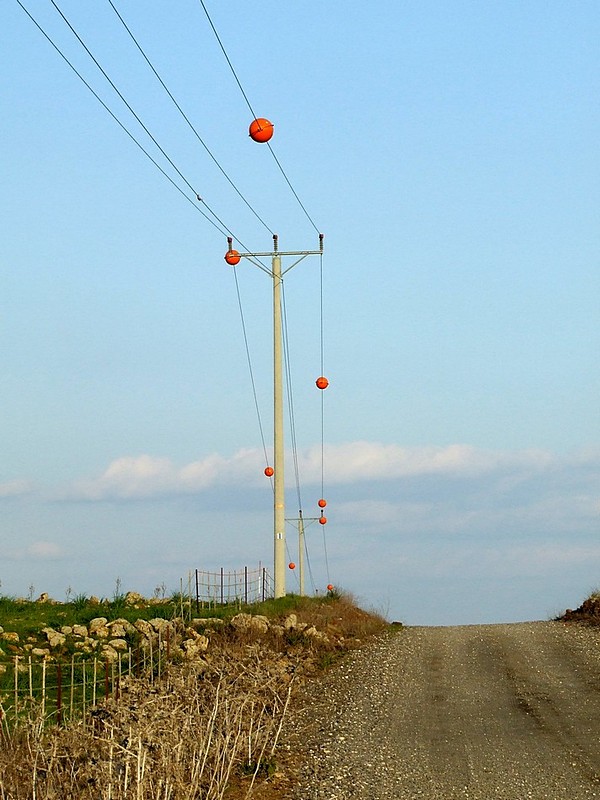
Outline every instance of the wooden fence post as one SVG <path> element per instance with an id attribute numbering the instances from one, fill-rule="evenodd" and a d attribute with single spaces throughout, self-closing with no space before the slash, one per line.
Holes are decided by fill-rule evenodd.
<path id="1" fill-rule="evenodd" d="M 97 699 L 97 673 L 98 661 L 97 657 L 94 657 L 93 676 L 92 699 L 92 705 L 95 706 Z"/>
<path id="2" fill-rule="evenodd" d="M 19 656 L 15 656 L 14 659 L 14 703 L 15 721 L 17 720 L 18 714 L 18 666 Z"/>
<path id="3" fill-rule="evenodd" d="M 46 657 L 44 656 L 42 660 L 42 693 L 41 704 L 42 720 L 46 719 L 45 718 L 45 712 L 46 690 Z"/>
<path id="4" fill-rule="evenodd" d="M 71 662 L 71 676 L 70 699 L 70 719 L 73 720 L 74 708 L 74 684 L 75 662 L 75 657 L 72 653 Z"/>
<path id="5" fill-rule="evenodd" d="M 109 696 L 109 664 L 108 659 L 105 659 L 104 665 L 105 691 L 105 704 L 108 700 Z"/>
<path id="6" fill-rule="evenodd" d="M 82 661 L 82 712 L 83 724 L 85 728 L 86 722 L 86 666 L 86 661 L 84 658 Z"/>
<path id="7" fill-rule="evenodd" d="M 56 700 L 57 714 L 57 724 L 60 725 L 62 724 L 62 666 L 59 660 L 56 665 L 57 681 L 57 696 Z"/>

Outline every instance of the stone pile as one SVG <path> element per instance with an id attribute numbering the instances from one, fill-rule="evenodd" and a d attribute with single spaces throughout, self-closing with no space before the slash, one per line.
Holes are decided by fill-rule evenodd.
<path id="1" fill-rule="evenodd" d="M 66 653 L 96 654 L 99 659 L 111 662 L 128 657 L 129 649 L 138 648 L 147 652 L 162 653 L 176 660 L 192 660 L 199 657 L 208 650 L 211 633 L 217 630 L 230 630 L 240 636 L 258 637 L 271 634 L 278 638 L 287 637 L 290 642 L 303 641 L 341 644 L 343 640 L 338 636 L 318 630 L 315 626 L 305 622 L 299 622 L 296 614 L 289 614 L 282 623 L 272 621 L 265 616 L 239 613 L 226 622 L 219 618 L 195 618 L 188 622 L 179 617 L 169 620 L 162 618 L 147 620 L 141 618 L 132 623 L 123 617 L 111 621 L 102 616 L 94 618 L 86 625 L 78 624 L 56 628 L 45 626 L 37 636 L 29 636 L 25 642 L 21 642 L 18 632 L 5 632 L 0 626 L 0 642 L 6 650 L 0 647 L 0 657 L 31 656 L 51 659 Z"/>

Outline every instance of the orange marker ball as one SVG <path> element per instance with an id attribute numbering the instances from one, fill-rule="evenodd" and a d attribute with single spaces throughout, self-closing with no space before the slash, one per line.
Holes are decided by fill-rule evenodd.
<path id="1" fill-rule="evenodd" d="M 327 523 L 327 519 L 326 517 L 322 515 L 319 519 L 319 523 L 323 525 L 324 525 Z"/>
<path id="2" fill-rule="evenodd" d="M 334 586 L 332 584 L 328 584 L 327 586 L 327 590 L 331 592 L 332 590 L 333 592 Z"/>
<path id="3" fill-rule="evenodd" d="M 325 508 L 327 504 L 327 501 L 323 498 L 318 501 L 318 506 L 321 508 Z"/>
<path id="4" fill-rule="evenodd" d="M 240 262 L 241 258 L 240 253 L 236 250 L 232 249 L 227 252 L 224 258 L 227 263 L 231 265 L 236 265 Z"/>
<path id="5" fill-rule="evenodd" d="M 261 143 L 265 143 L 271 139 L 273 135 L 274 127 L 270 121 L 264 118 L 257 118 L 249 125 L 249 136 L 255 141 Z"/>
<path id="6" fill-rule="evenodd" d="M 268 477 L 272 477 L 274 474 L 274 470 L 271 466 L 267 466 L 264 471 L 264 474 Z"/>
<path id="7" fill-rule="evenodd" d="M 290 570 L 294 570 L 296 566 L 294 562 L 290 562 L 288 565 L 288 566 Z"/>
<path id="8" fill-rule="evenodd" d="M 326 377 L 322 376 L 316 380 L 316 385 L 319 389 L 323 390 L 327 388 L 329 384 L 328 380 Z"/>

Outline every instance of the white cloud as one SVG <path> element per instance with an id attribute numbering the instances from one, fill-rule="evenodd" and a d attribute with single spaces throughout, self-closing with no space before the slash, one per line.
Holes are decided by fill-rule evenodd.
<path id="1" fill-rule="evenodd" d="M 55 542 L 42 541 L 38 541 L 29 545 L 26 550 L 26 556 L 33 558 L 42 560 L 60 558 L 63 554 L 62 550 Z"/>
<path id="2" fill-rule="evenodd" d="M 395 534 L 413 534 L 431 532 L 439 534 L 451 534 L 467 530 L 476 524 L 478 513 L 467 507 L 454 508 L 445 503 L 436 501 L 424 502 L 377 500 L 359 500 L 339 503 L 331 513 L 335 516 L 330 517 L 343 526 L 360 527 L 374 535 L 394 533 Z"/>
<path id="3" fill-rule="evenodd" d="M 470 446 L 457 444 L 444 447 L 416 447 L 408 448 L 374 442 L 359 441 L 327 447 L 324 454 L 326 481 L 330 486 L 431 475 L 466 478 L 494 472 L 534 471 L 547 469 L 555 463 L 555 457 L 550 453 L 538 450 L 506 451 L 481 450 Z M 241 449 L 229 458 L 215 453 L 180 467 L 170 459 L 147 454 L 121 457 L 113 461 L 99 477 L 77 483 L 73 490 L 75 496 L 91 500 L 110 498 L 142 498 L 161 495 L 203 492 L 213 487 L 241 485 L 245 488 L 260 486 L 265 479 L 263 475 L 264 455 L 259 449 Z M 321 476 L 321 451 L 318 446 L 299 453 L 298 460 L 301 482 L 307 485 L 319 484 Z M 290 484 L 293 477 L 289 467 L 285 476 Z"/>
<path id="4" fill-rule="evenodd" d="M 334 484 L 368 480 L 379 480 L 424 475 L 442 475 L 469 476 L 500 469 L 509 469 L 519 466 L 531 468 L 544 467 L 552 463 L 554 457 L 549 453 L 541 450 L 497 451 L 478 449 L 468 445 L 456 444 L 444 447 L 429 446 L 423 447 L 404 447 L 373 442 L 358 441 L 326 448 L 325 459 L 328 481 Z M 315 461 L 320 462 L 320 451 L 313 449 L 306 458 L 304 466 L 314 468 Z"/>
<path id="5" fill-rule="evenodd" d="M 6 560 L 15 561 L 28 561 L 32 560 L 39 561 L 58 559 L 64 555 L 64 550 L 57 544 L 50 541 L 40 540 L 31 543 L 25 547 L 7 548 L 4 554 Z"/>
<path id="6" fill-rule="evenodd" d="M 179 467 L 169 458 L 148 455 L 126 456 L 114 460 L 98 478 L 78 482 L 74 488 L 74 495 L 91 501 L 109 498 L 128 499 L 201 492 L 216 486 L 229 485 L 239 482 L 258 485 L 257 475 L 262 475 L 261 462 L 265 459 L 258 451 L 241 450 L 228 459 L 217 454 L 212 454 L 202 459 Z"/>
<path id="7" fill-rule="evenodd" d="M 14 480 L 8 482 L 0 483 L 0 498 L 5 497 L 12 497 L 30 493 L 32 490 L 32 486 L 30 482 L 23 480 Z"/>
<path id="8" fill-rule="evenodd" d="M 316 522 L 308 526 L 306 539 L 317 587 L 331 581 L 373 597 L 387 591 L 398 609 L 410 609 L 416 619 L 468 620 L 471 612 L 479 619 L 497 619 L 509 614 L 502 605 L 527 602 L 538 611 L 517 611 L 528 616 L 562 601 L 565 608 L 580 589 L 596 583 L 600 553 L 597 536 L 600 513 L 600 450 L 560 454 L 534 450 L 484 450 L 465 445 L 408 448 L 363 441 L 329 446 L 325 452 L 326 515 L 330 523 L 322 529 Z M 63 499 L 137 500 L 124 506 L 49 503 L 41 493 L 5 505 L 10 513 L 6 524 L 19 533 L 5 559 L 15 562 L 10 578 L 56 591 L 73 580 L 72 559 L 90 550 L 90 540 L 103 543 L 76 578 L 98 585 L 99 575 L 120 574 L 132 589 L 150 569 L 175 582 L 190 566 L 190 553 L 200 552 L 200 566 L 222 564 L 225 557 L 238 565 L 262 558 L 268 564 L 272 550 L 272 506 L 262 450 L 240 450 L 229 456 L 214 453 L 186 464 L 148 454 L 123 456 L 109 463 L 103 471 L 63 492 Z M 315 447 L 298 454 L 305 500 L 312 494 L 311 509 L 320 493 L 321 448 Z M 453 612 L 445 593 L 455 592 L 454 605 L 469 604 L 468 614 Z M 293 472 L 287 466 L 288 510 L 293 510 Z M 161 498 L 182 497 L 196 495 L 201 502 L 161 503 Z M 290 525 L 288 532 L 290 552 L 295 553 L 296 533 Z M 163 546 L 166 536 L 173 543 L 166 558 Z M 64 558 L 64 569 L 57 560 L 48 572 L 49 559 Z"/>

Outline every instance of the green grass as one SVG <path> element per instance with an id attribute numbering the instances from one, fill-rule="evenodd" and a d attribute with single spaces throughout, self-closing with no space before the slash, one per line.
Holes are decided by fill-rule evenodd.
<path id="1" fill-rule="evenodd" d="M 93 603 L 84 595 L 75 596 L 69 602 L 52 604 L 0 596 L 0 624 L 5 632 L 15 632 L 20 636 L 18 645 L 0 639 L 0 649 L 4 651 L 4 658 L 11 658 L 27 642 L 36 647 L 47 647 L 47 640 L 41 629 L 49 627 L 59 630 L 65 626 L 88 625 L 93 618 L 104 617 L 110 622 L 122 618 L 133 624 L 139 619 L 149 620 L 155 618 L 172 619 L 182 616 L 182 609 L 185 620 L 197 617 L 222 619 L 226 621 L 241 611 L 283 621 L 288 614 L 295 613 L 301 621 L 316 625 L 324 630 L 329 626 L 346 628 L 345 635 L 360 637 L 368 633 L 367 628 L 371 628 L 375 617 L 359 610 L 351 599 L 331 592 L 324 596 L 310 597 L 290 594 L 278 599 L 272 599 L 250 605 L 233 604 L 208 608 L 196 607 L 196 603 L 176 595 L 159 602 L 147 603 L 139 608 L 127 606 L 124 595 L 116 592 L 113 599 Z"/>
<path id="2" fill-rule="evenodd" d="M 159 617 L 172 618 L 179 613 L 179 607 L 167 600 L 159 605 L 150 605 L 139 609 L 128 607 L 120 597 L 99 603 L 91 603 L 87 597 L 81 595 L 70 602 L 57 604 L 42 603 L 20 600 L 4 596 L 0 598 L 0 625 L 7 632 L 17 632 L 22 643 L 29 636 L 38 636 L 42 628 L 51 627 L 58 630 L 62 627 L 78 624 L 87 625 L 95 617 L 105 617 L 110 621 L 121 617 L 133 623 L 139 618 L 148 619 Z"/>
<path id="3" fill-rule="evenodd" d="M 176 595 L 161 602 L 135 608 L 125 604 L 125 595 L 117 594 L 112 599 L 93 604 L 83 593 L 64 603 L 51 604 L 0 596 L 0 624 L 5 632 L 18 632 L 21 644 L 29 637 L 37 637 L 41 644 L 46 638 L 39 633 L 43 627 L 51 627 L 57 630 L 64 626 L 88 625 L 91 620 L 98 617 L 106 617 L 109 622 L 121 617 L 132 623 L 139 619 L 149 620 L 155 618 L 171 619 L 181 615 L 182 606 L 186 617 L 200 617 L 228 619 L 241 611 L 254 614 L 261 614 L 271 618 L 283 617 L 290 613 L 303 611 L 309 613 L 311 608 L 320 607 L 336 598 L 326 596 L 318 598 L 303 597 L 291 594 L 277 600 L 273 599 L 250 605 L 235 604 L 205 608 L 197 607 L 193 600 L 190 607 L 189 599 Z"/>

